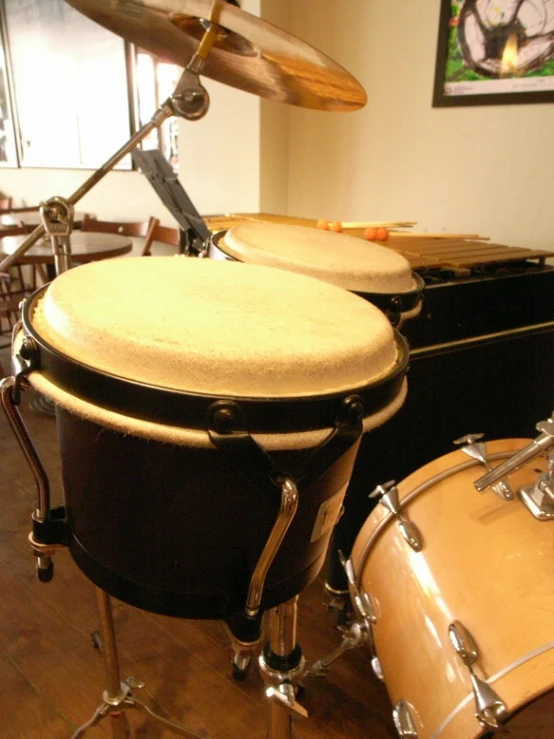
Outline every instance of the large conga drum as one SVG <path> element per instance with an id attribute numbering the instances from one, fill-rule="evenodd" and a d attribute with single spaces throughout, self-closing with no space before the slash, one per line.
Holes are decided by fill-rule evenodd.
<path id="1" fill-rule="evenodd" d="M 305 276 L 228 261 L 156 258 L 95 262 L 63 273 L 24 304 L 23 329 L 15 344 L 25 340 L 25 361 L 31 363 L 29 379 L 34 388 L 55 402 L 71 552 L 76 563 L 92 582 L 115 597 L 145 610 L 182 617 L 228 619 L 245 607 L 255 569 L 265 556 L 280 512 L 283 480 L 292 480 L 298 489 L 298 507 L 264 578 L 260 608 L 269 609 L 295 596 L 315 578 L 323 562 L 332 528 L 338 517 L 362 432 L 386 421 L 400 407 L 405 396 L 406 345 L 380 311 L 366 301 L 339 288 Z"/>
<path id="2" fill-rule="evenodd" d="M 416 317 L 421 309 L 424 282 L 421 277 L 412 271 L 410 263 L 403 256 L 384 246 L 345 234 L 288 224 L 245 221 L 215 235 L 209 248 L 209 257 L 217 259 L 232 259 L 247 263 L 262 265 L 311 276 L 339 286 L 356 294 L 375 305 L 384 312 L 391 324 L 400 329 L 405 321 Z M 335 527 L 327 565 L 326 588 L 331 593 L 347 595 L 347 582 L 339 558 L 339 552 L 349 555 L 357 533 L 367 514 L 367 507 L 359 498 L 366 499 L 368 491 L 356 481 L 369 477 L 374 458 L 374 449 L 370 435 L 363 438 L 353 473 L 353 480 L 347 491 L 343 515 Z M 360 506 L 364 512 L 359 516 Z"/>
<path id="3" fill-rule="evenodd" d="M 374 509 L 360 531 L 354 545 L 351 558 L 358 589 L 370 597 L 376 616 L 372 629 L 375 651 L 397 720 L 413 731 L 401 735 L 429 739 L 470 739 L 496 736 L 496 732 L 480 717 L 470 670 L 456 649 L 460 636 L 467 646 L 473 641 L 474 656 L 471 668 L 480 685 L 484 718 L 498 715 L 504 727 L 497 735 L 525 739 L 546 739 L 554 734 L 554 522 L 537 520 L 516 496 L 521 486 L 531 485 L 547 467 L 545 458 L 536 458 L 506 478 L 516 497 L 508 501 L 489 491 L 480 495 L 472 483 L 486 471 L 484 467 L 459 449 L 426 465 L 398 484 L 401 515 L 418 529 L 422 545 L 418 552 L 404 538 L 399 520 L 381 504 Z M 529 439 L 506 439 L 487 443 L 487 454 L 492 466 L 528 445 Z M 494 706 L 497 697 L 504 707 Z"/>
<path id="4" fill-rule="evenodd" d="M 380 308 L 394 325 L 413 317 L 419 313 L 421 305 L 423 282 L 419 276 L 412 272 L 409 262 L 401 255 L 381 245 L 348 235 L 312 228 L 288 224 L 245 221 L 214 235 L 207 254 L 214 259 L 232 259 L 247 263 L 268 266 L 314 277 L 339 286 L 359 295 Z"/>

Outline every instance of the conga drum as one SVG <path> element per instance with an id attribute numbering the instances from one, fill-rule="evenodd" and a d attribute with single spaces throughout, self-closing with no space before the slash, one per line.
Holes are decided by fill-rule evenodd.
<path id="1" fill-rule="evenodd" d="M 381 245 L 344 234 L 296 225 L 247 221 L 214 235 L 208 251 L 208 257 L 218 259 L 232 259 L 247 263 L 267 266 L 307 275 L 332 283 L 359 295 L 380 308 L 394 326 L 420 313 L 423 283 L 420 276 L 412 272 L 409 262 L 401 255 Z"/>
<path id="2" fill-rule="evenodd" d="M 258 264 L 306 275 L 332 283 L 357 294 L 383 311 L 392 325 L 400 329 L 404 322 L 417 316 L 420 311 L 424 284 L 422 278 L 412 271 L 410 264 L 403 256 L 381 245 L 348 235 L 295 225 L 249 221 L 241 223 L 215 235 L 209 248 L 209 257 L 217 259 L 232 259 L 247 263 Z M 338 555 L 341 550 L 348 557 L 358 531 L 368 513 L 365 501 L 368 491 L 354 481 L 365 479 L 372 464 L 374 450 L 370 435 L 363 438 L 353 473 L 354 478 L 346 495 L 343 515 L 335 527 L 328 557 L 326 587 L 330 593 L 347 595 L 347 582 Z"/>
<path id="3" fill-rule="evenodd" d="M 414 549 L 402 534 L 398 519 L 381 504 L 372 511 L 355 541 L 351 559 L 358 590 L 370 599 L 376 616 L 372 629 L 375 653 L 395 712 L 395 722 L 404 726 L 406 736 L 428 739 L 470 739 L 497 736 L 490 725 L 480 717 L 470 670 L 456 649 L 459 638 L 474 647 L 471 670 L 480 683 L 482 702 L 490 701 L 484 718 L 500 711 L 502 727 L 497 735 L 529 739 L 544 739 L 554 736 L 554 523 L 536 519 L 517 497 L 520 487 L 534 483 L 539 473 L 548 469 L 545 458 L 536 458 L 506 478 L 516 496 L 507 501 L 490 491 L 480 495 L 472 484 L 486 469 L 459 449 L 427 464 L 398 485 L 401 516 L 416 527 L 421 537 L 421 550 Z M 492 466 L 529 444 L 529 439 L 505 439 L 487 443 L 487 455 Z M 497 697 L 502 705 L 492 708 Z"/>
<path id="4" fill-rule="evenodd" d="M 295 596 L 315 578 L 323 562 L 331 530 L 339 514 L 361 434 L 386 421 L 400 407 L 405 395 L 406 345 L 378 309 L 358 297 L 321 281 L 268 268 L 225 261 L 155 258 L 95 262 L 63 273 L 24 304 L 23 329 L 15 345 L 24 341 L 31 385 L 55 403 L 71 556 L 93 584 L 121 600 L 148 611 L 188 618 L 232 619 L 244 610 L 260 560 L 268 557 L 268 545 L 281 512 L 283 480 L 290 480 L 298 487 L 298 505 L 263 581 L 258 607 L 268 609 Z"/>

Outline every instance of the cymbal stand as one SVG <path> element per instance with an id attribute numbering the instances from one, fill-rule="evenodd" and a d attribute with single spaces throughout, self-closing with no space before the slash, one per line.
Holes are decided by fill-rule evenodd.
<path id="1" fill-rule="evenodd" d="M 196 52 L 184 71 L 173 93 L 160 107 L 149 121 L 101 167 L 97 170 L 67 199 L 56 197 L 40 205 L 42 222 L 13 253 L 0 262 L 0 275 L 18 261 L 25 252 L 48 232 L 53 246 L 56 272 L 61 273 L 71 267 L 70 237 L 74 205 L 87 193 L 152 131 L 174 114 L 189 120 L 197 120 L 205 115 L 209 107 L 209 97 L 198 76 L 219 32 L 217 24 L 208 21 L 206 31 Z M 28 385 L 25 376 L 33 366 L 33 347 L 24 343 L 12 360 L 16 377 L 7 377 L 0 384 L 0 394 L 3 407 L 37 484 L 39 506 L 33 517 L 33 532 L 29 537 L 33 551 L 37 558 L 37 573 L 41 581 L 48 582 L 53 578 L 52 556 L 58 548 L 69 545 L 69 535 L 64 506 L 51 511 L 48 479 L 18 410 L 21 388 Z M 132 688 L 143 684 L 133 678 L 121 684 L 120 679 L 110 595 L 96 587 L 103 659 L 108 687 L 103 696 L 103 701 L 90 720 L 77 729 L 72 739 L 77 739 L 106 716 L 112 717 L 112 739 L 126 739 L 130 732 L 122 711 L 128 708 L 141 708 L 154 718 L 183 736 L 201 739 L 183 727 L 156 714 L 132 695 Z"/>
<path id="2" fill-rule="evenodd" d="M 210 22 L 197 50 L 184 71 L 173 93 L 157 110 L 150 121 L 137 132 L 71 195 L 66 199 L 55 197 L 56 204 L 65 203 L 69 207 L 73 206 L 86 194 L 149 134 L 166 120 L 174 115 L 193 121 L 198 120 L 206 114 L 209 108 L 209 96 L 199 79 L 199 75 L 218 34 L 218 25 Z M 34 229 L 17 249 L 0 262 L 0 276 L 18 261 L 47 231 L 42 223 Z"/>

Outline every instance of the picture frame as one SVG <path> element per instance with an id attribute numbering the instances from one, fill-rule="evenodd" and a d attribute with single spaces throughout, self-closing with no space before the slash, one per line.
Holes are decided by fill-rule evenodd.
<path id="1" fill-rule="evenodd" d="M 554 102 L 554 0 L 541 0 L 541 2 L 502 0 L 487 4 L 481 0 L 441 0 L 432 107 L 540 103 Z"/>

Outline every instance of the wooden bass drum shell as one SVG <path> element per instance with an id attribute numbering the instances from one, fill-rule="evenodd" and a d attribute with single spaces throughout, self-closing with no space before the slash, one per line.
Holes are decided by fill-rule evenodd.
<path id="1" fill-rule="evenodd" d="M 506 727 L 510 737 L 545 739 L 554 735 L 554 521 L 540 521 L 533 517 L 520 500 L 505 501 L 490 490 L 480 495 L 472 483 L 484 474 L 484 467 L 459 450 L 434 460 L 405 479 L 398 487 L 402 502 L 420 485 L 423 489 L 403 505 L 403 513 L 416 524 L 423 537 L 423 549 L 416 553 L 403 538 L 396 522 L 381 504 L 374 509 L 357 536 L 351 556 L 359 589 L 370 594 L 377 616 L 373 628 L 375 647 L 391 702 L 406 701 L 417 726 L 417 738 L 466 739 L 492 736 L 475 719 L 475 704 L 468 671 L 454 651 L 448 635 L 448 625 L 457 619 L 471 632 L 480 653 L 475 674 L 486 679 L 507 706 L 510 716 Z M 546 459 L 536 458 L 508 478 L 514 491 L 535 481 L 539 472 L 547 469 Z M 529 439 L 506 439 L 487 443 L 487 454 L 503 453 L 505 458 L 529 443 Z"/>

